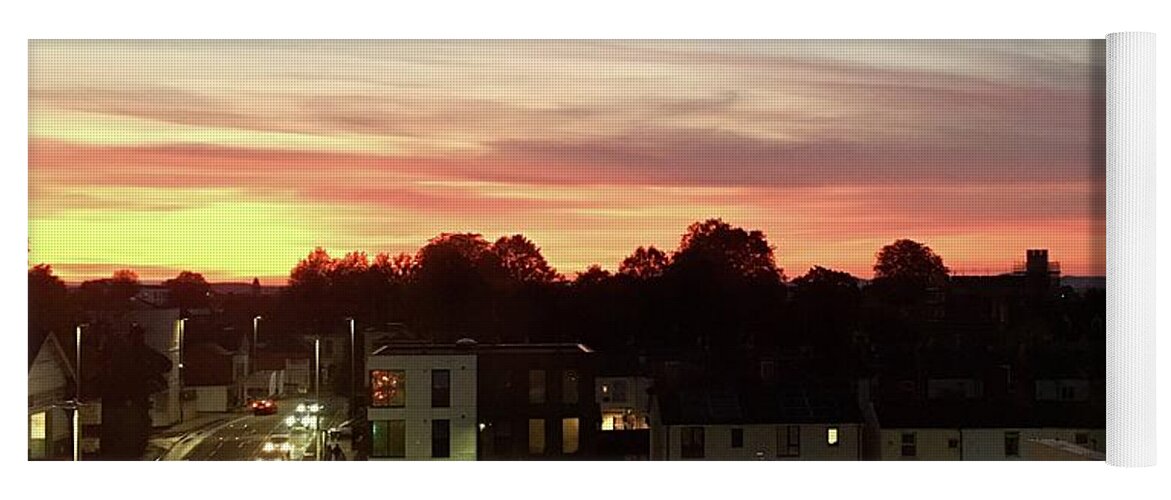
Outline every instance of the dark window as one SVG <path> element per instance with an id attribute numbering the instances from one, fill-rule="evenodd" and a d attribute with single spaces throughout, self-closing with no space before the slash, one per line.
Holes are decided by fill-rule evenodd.
<path id="1" fill-rule="evenodd" d="M 959 440 L 956 438 L 950 438 L 948 441 L 948 448 L 951 449 L 958 449 L 959 445 Z"/>
<path id="2" fill-rule="evenodd" d="M 371 406 L 378 407 L 403 407 L 405 403 L 405 371 L 399 370 L 372 370 L 370 374 L 371 380 Z"/>
<path id="3" fill-rule="evenodd" d="M 777 444 L 777 457 L 796 457 L 800 456 L 800 427 L 796 425 L 791 425 L 787 426 L 780 426 L 776 428 Z"/>
<path id="4" fill-rule="evenodd" d="M 705 436 L 703 427 L 683 427 L 681 430 L 681 452 L 682 458 L 705 458 Z"/>
<path id="5" fill-rule="evenodd" d="M 579 378 L 577 372 L 574 370 L 564 370 L 562 378 L 562 402 L 565 404 L 578 404 L 578 392 Z"/>
<path id="6" fill-rule="evenodd" d="M 431 441 L 432 439 L 432 458 L 446 458 L 450 457 L 450 421 L 445 419 L 432 420 Z"/>
<path id="7" fill-rule="evenodd" d="M 431 370 L 431 377 L 432 388 L 431 399 L 431 406 L 438 408 L 450 407 L 451 383 L 451 374 L 450 370 Z"/>
<path id="8" fill-rule="evenodd" d="M 543 404 L 546 400 L 546 375 L 544 370 L 529 370 L 529 395 L 528 399 L 530 404 Z"/>
<path id="9" fill-rule="evenodd" d="M 404 420 L 391 420 L 387 421 L 373 421 L 371 437 L 372 445 L 372 456 L 379 458 L 405 458 L 405 434 L 406 426 Z"/>
<path id="10" fill-rule="evenodd" d="M 504 421 L 493 426 L 493 445 L 495 454 L 505 455 L 511 453 L 512 449 L 512 429 L 509 421 Z"/>
<path id="11" fill-rule="evenodd" d="M 1020 432 L 1006 432 L 1004 439 L 1004 448 L 1006 457 L 1020 457 Z"/>
<path id="12" fill-rule="evenodd" d="M 529 453 L 535 455 L 544 454 L 546 447 L 546 428 L 544 419 L 529 419 L 528 429 L 529 433 L 528 440 Z"/>
<path id="13" fill-rule="evenodd" d="M 917 457 L 917 442 L 915 433 L 903 433 L 901 437 L 901 457 Z"/>
<path id="14" fill-rule="evenodd" d="M 731 448 L 743 448 L 744 430 L 741 428 L 731 428 Z"/>
<path id="15" fill-rule="evenodd" d="M 613 402 L 622 403 L 627 402 L 627 382 L 624 380 L 614 380 L 611 388 Z"/>

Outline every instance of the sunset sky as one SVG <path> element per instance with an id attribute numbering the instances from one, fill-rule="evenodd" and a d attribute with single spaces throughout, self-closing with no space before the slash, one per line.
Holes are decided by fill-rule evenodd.
<path id="1" fill-rule="evenodd" d="M 146 282 L 166 279 L 187 268 L 213 279 L 283 284 L 290 269 L 316 245 L 339 255 L 347 251 L 411 253 L 441 232 L 477 232 L 489 239 L 521 232 L 536 242 L 552 265 L 568 276 L 595 263 L 612 270 L 640 244 L 674 249 L 689 222 L 714 217 L 767 234 L 787 275 L 798 276 L 815 263 L 870 278 L 876 250 L 900 237 L 931 245 L 952 269 L 966 273 L 1005 272 L 1031 248 L 1047 248 L 1068 275 L 1105 275 L 1105 65 L 1103 41 L 501 42 L 31 41 L 30 45 L 29 264 L 48 263 L 68 282 L 108 276 L 117 268 L 135 268 Z"/>

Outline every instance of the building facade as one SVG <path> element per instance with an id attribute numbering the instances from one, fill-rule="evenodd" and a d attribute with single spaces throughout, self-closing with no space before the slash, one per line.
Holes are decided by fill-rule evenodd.
<path id="1" fill-rule="evenodd" d="M 577 344 L 478 344 L 469 340 L 454 344 L 432 344 L 416 342 L 393 342 L 374 350 L 365 360 L 368 433 L 367 451 L 371 459 L 518 460 L 594 457 L 594 438 L 600 426 L 598 406 L 593 398 L 594 380 L 590 357 L 592 350 Z"/>
<path id="2" fill-rule="evenodd" d="M 441 348 L 388 349 L 377 350 L 367 361 L 369 401 L 367 416 L 370 427 L 369 457 L 373 460 L 475 460 L 477 456 L 477 357 L 471 353 Z"/>

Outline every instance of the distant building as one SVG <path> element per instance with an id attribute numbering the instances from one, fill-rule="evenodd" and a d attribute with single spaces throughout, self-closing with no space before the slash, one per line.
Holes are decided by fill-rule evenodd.
<path id="1" fill-rule="evenodd" d="M 867 458 L 879 460 L 972 460 L 981 461 L 1014 460 L 1046 460 L 1054 454 L 1066 453 L 1074 447 L 1083 450 L 1077 455 L 1083 459 L 1105 453 L 1105 415 L 1053 405 L 1016 409 L 980 402 L 937 402 L 924 405 L 885 405 L 878 408 L 878 417 L 881 428 L 879 455 Z"/>
<path id="2" fill-rule="evenodd" d="M 688 388 L 656 396 L 651 421 L 651 460 L 805 460 L 824 461 L 860 459 L 862 446 L 862 419 L 852 396 L 831 390 L 813 389 L 792 385 L 762 390 L 739 390 L 731 388 Z"/>
<path id="3" fill-rule="evenodd" d="M 185 391 L 193 394 L 187 405 L 197 412 L 225 412 L 243 404 L 245 399 L 244 391 L 248 360 L 246 354 L 232 352 L 215 343 L 207 342 L 187 347 L 184 356 L 184 383 Z"/>

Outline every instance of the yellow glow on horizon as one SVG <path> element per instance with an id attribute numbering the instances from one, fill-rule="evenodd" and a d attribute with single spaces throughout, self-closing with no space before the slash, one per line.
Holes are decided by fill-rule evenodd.
<path id="1" fill-rule="evenodd" d="M 245 277 L 287 275 L 289 269 L 313 247 L 315 233 L 305 208 L 289 203 L 225 200 L 232 195 L 227 189 L 217 200 L 163 210 L 87 209 L 63 210 L 44 217 L 32 217 L 29 222 L 30 262 L 58 264 L 115 264 L 132 266 L 139 264 Z M 165 196 L 182 197 L 182 191 L 124 188 L 113 191 L 118 196 L 135 196 L 163 200 Z M 74 278 L 62 271 L 63 279 Z"/>

